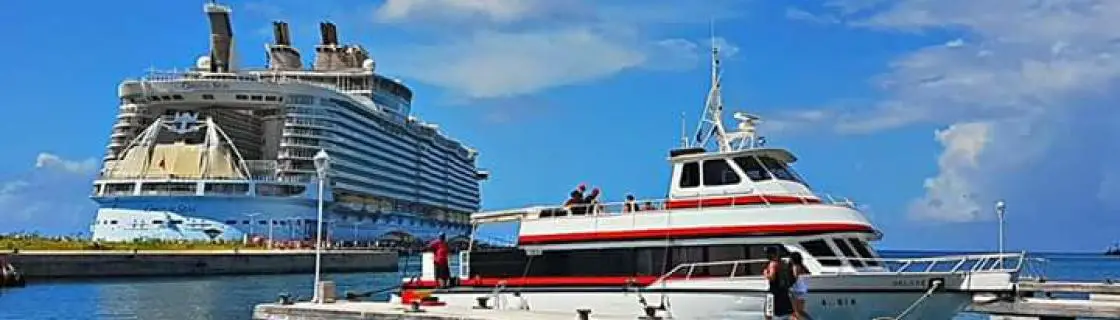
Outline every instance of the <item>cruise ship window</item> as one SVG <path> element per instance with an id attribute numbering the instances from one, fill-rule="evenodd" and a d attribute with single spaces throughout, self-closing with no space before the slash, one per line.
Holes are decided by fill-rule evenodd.
<path id="1" fill-rule="evenodd" d="M 682 173 L 681 171 L 679 186 L 685 188 L 696 187 L 700 185 L 700 171 L 699 164 L 695 162 L 691 162 L 682 164 Z"/>
<path id="2" fill-rule="evenodd" d="M 740 156 L 733 159 L 743 172 L 753 181 L 761 181 L 771 179 L 771 176 L 754 156 Z"/>
<path id="3" fill-rule="evenodd" d="M 248 98 L 248 96 L 246 95 L 237 95 L 236 94 L 235 99 L 240 100 L 247 100 Z"/>
<path id="4" fill-rule="evenodd" d="M 732 169 L 725 159 L 718 159 L 716 160 L 707 160 L 703 162 L 703 184 L 706 186 L 721 186 L 738 184 L 740 181 L 738 174 Z"/>
<path id="5" fill-rule="evenodd" d="M 812 257 L 816 259 L 824 266 L 841 266 L 842 262 L 835 254 L 824 240 L 813 240 L 802 242 L 800 244 Z"/>
<path id="6" fill-rule="evenodd" d="M 214 98 L 214 96 L 210 94 L 204 94 L 200 97 L 205 100 L 213 100 Z"/>

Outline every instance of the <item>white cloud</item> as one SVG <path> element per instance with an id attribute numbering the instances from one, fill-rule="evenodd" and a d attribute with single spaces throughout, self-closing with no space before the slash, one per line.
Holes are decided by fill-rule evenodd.
<path id="1" fill-rule="evenodd" d="M 915 218 L 956 222 L 976 220 L 981 216 L 981 208 L 975 199 L 976 187 L 970 178 L 978 174 L 979 158 L 990 140 L 991 124 L 979 122 L 956 124 L 935 134 L 937 140 L 945 149 L 938 160 L 939 175 L 925 180 L 926 196 L 911 203 L 910 214 Z"/>
<path id="2" fill-rule="evenodd" d="M 48 153 L 40 153 L 37 157 L 35 167 L 56 170 L 62 170 L 79 174 L 86 174 L 96 172 L 99 165 L 96 160 L 91 158 L 81 161 L 74 161 L 63 159 L 56 155 Z"/>
<path id="3" fill-rule="evenodd" d="M 991 218 L 990 201 L 1005 197 L 1022 202 L 1017 208 L 1039 215 L 1056 204 L 1047 200 L 1080 188 L 1079 198 L 1116 188 L 1119 183 L 1109 181 L 1109 172 L 1120 172 L 1113 150 L 1120 147 L 1120 131 L 1112 119 L 1120 114 L 1114 106 L 1120 101 L 1120 95 L 1113 92 L 1120 78 L 1120 62 L 1115 58 L 1120 52 L 1120 1 L 994 1 L 954 0 L 932 1 L 906 0 L 889 2 L 875 1 L 839 1 L 832 4 L 852 26 L 877 30 L 910 32 L 934 30 L 960 34 L 957 39 L 904 54 L 890 62 L 888 71 L 872 79 L 886 94 L 884 99 L 859 108 L 827 108 L 793 112 L 774 117 L 780 128 L 810 130 L 823 127 L 841 132 L 866 134 L 919 124 L 949 127 L 936 136 L 945 149 L 938 159 L 939 174 L 925 181 L 926 195 L 912 203 L 910 216 L 947 221 L 968 221 Z M 1082 208 L 1091 212 L 1108 212 L 1099 201 L 1095 207 Z M 816 111 L 829 116 L 806 117 Z"/>
<path id="4" fill-rule="evenodd" d="M 92 180 L 97 170 L 96 160 L 90 159 L 80 161 L 68 160 L 49 153 L 40 153 L 33 168 L 6 182 L 0 182 L 0 218 L 5 222 L 0 225 L 0 233 L 27 231 L 28 232 L 42 232 L 48 234 L 71 234 L 77 232 L 88 232 L 89 222 L 93 219 L 96 206 L 89 198 Z"/>
<path id="5" fill-rule="evenodd" d="M 436 30 L 436 40 L 422 45 L 404 45 L 383 54 L 403 76 L 448 89 L 457 95 L 468 98 L 498 98 L 529 94 L 554 87 L 584 83 L 634 69 L 659 70 L 677 70 L 695 67 L 707 49 L 707 42 L 654 36 L 650 31 L 658 25 L 693 21 L 691 17 L 683 17 L 709 5 L 683 7 L 641 3 L 629 5 L 583 1 L 562 2 L 538 0 L 498 1 L 473 0 L 469 1 L 436 0 L 395 1 L 389 0 L 375 11 L 375 17 L 380 23 L 413 24 Z M 722 38 L 717 40 L 728 54 L 734 54 L 739 49 Z M 433 28 L 441 26 L 454 26 L 450 29 Z"/>
<path id="6" fill-rule="evenodd" d="M 374 18 L 384 22 L 397 22 L 411 20 L 436 21 L 446 22 L 450 19 L 458 20 L 479 18 L 499 23 L 514 22 L 532 14 L 541 13 L 543 6 L 550 2 L 537 0 L 386 0 L 384 4 L 376 9 Z"/>

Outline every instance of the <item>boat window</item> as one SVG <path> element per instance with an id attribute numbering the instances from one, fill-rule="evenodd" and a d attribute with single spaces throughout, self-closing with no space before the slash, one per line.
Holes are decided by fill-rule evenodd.
<path id="1" fill-rule="evenodd" d="M 739 184 L 740 180 L 738 175 L 724 159 L 719 159 L 717 160 L 710 160 L 704 161 L 703 168 L 703 184 L 706 186 L 719 186 Z"/>
<path id="2" fill-rule="evenodd" d="M 852 247 L 863 257 L 867 259 L 878 259 L 872 252 L 869 245 L 865 242 L 860 239 L 856 238 L 849 238 L 848 240 Z M 877 260 L 870 260 L 866 261 L 866 266 L 873 267 L 880 266 L 880 262 Z"/>
<path id="3" fill-rule="evenodd" d="M 770 179 L 771 177 L 769 173 L 765 169 L 758 161 L 758 160 L 751 156 L 740 156 L 733 159 L 743 172 L 753 181 L 760 181 Z"/>
<path id="4" fill-rule="evenodd" d="M 778 246 L 782 255 L 788 255 L 782 246 L 768 244 L 742 245 L 689 246 L 668 248 L 660 247 L 593 249 L 545 251 L 530 259 L 523 250 L 515 248 L 495 248 L 472 251 L 469 256 L 471 277 L 571 276 L 584 277 L 607 276 L 662 276 L 680 264 L 710 262 L 728 262 L 692 268 L 692 276 L 730 276 L 733 270 L 736 276 L 760 276 L 766 264 L 764 254 L 766 246 Z M 676 274 L 682 276 L 689 271 L 684 268 Z M 741 262 L 744 260 L 758 260 L 752 263 Z M 729 263 L 740 260 L 738 264 Z"/>
<path id="5" fill-rule="evenodd" d="M 683 188 L 696 187 L 700 185 L 700 171 L 699 164 L 695 162 L 690 162 L 682 164 L 682 173 L 681 171 L 679 186 Z"/>
<path id="6" fill-rule="evenodd" d="M 841 266 L 842 264 L 840 259 L 835 254 L 824 240 L 812 240 L 810 241 L 801 242 L 800 245 L 812 256 L 816 259 L 824 266 Z"/>
<path id="7" fill-rule="evenodd" d="M 863 267 L 864 263 L 860 259 L 861 257 L 857 255 L 852 247 L 849 246 L 848 242 L 843 239 L 833 239 L 836 246 L 842 253 L 846 258 L 853 258 L 849 262 L 855 267 Z"/>
<path id="8" fill-rule="evenodd" d="M 796 176 L 785 164 L 770 157 L 764 156 L 760 156 L 759 159 L 762 163 L 773 175 L 777 179 L 797 182 L 801 182 Z"/>

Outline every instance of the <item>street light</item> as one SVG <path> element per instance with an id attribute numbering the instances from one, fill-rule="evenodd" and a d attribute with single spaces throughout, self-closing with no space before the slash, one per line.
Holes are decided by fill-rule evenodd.
<path id="1" fill-rule="evenodd" d="M 249 217 L 250 219 L 248 234 L 245 238 L 246 245 L 247 245 L 250 237 L 252 236 L 253 232 L 253 228 L 255 224 L 256 221 L 255 221 L 254 217 L 261 214 L 261 213 L 257 212 L 256 213 L 242 214 Z"/>
<path id="2" fill-rule="evenodd" d="M 1005 216 L 1006 204 L 1004 200 L 998 200 L 995 205 L 996 214 L 999 221 L 998 249 L 1000 256 L 1000 260 L 1001 268 L 1003 263 L 1004 245 L 1004 220 Z"/>
<path id="3" fill-rule="evenodd" d="M 318 180 L 318 209 L 316 245 L 315 255 L 316 253 L 314 284 L 314 301 L 317 303 L 322 303 L 322 294 L 319 289 L 321 265 L 322 231 L 324 196 L 324 181 L 329 165 L 330 158 L 324 150 L 320 149 L 313 158 L 314 164 L 316 169 Z"/>

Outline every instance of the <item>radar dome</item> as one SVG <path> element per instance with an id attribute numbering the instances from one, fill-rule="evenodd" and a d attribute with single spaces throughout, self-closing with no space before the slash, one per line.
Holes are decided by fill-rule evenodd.
<path id="1" fill-rule="evenodd" d="M 362 64 L 362 68 L 368 70 L 373 70 L 375 67 L 375 62 L 371 59 L 365 59 Z"/>
<path id="2" fill-rule="evenodd" d="M 210 68 L 211 64 L 211 60 L 209 56 L 201 56 L 197 59 L 196 64 L 196 68 L 200 69 L 207 70 Z"/>

